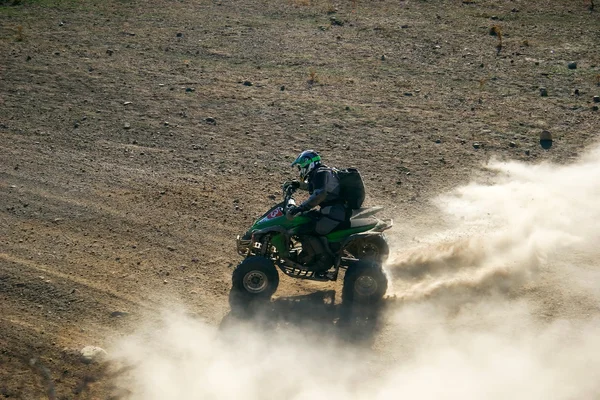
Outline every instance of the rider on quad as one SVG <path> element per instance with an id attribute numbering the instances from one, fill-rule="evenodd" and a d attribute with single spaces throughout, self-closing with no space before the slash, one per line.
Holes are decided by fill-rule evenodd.
<path id="1" fill-rule="evenodd" d="M 319 236 L 324 251 L 321 263 L 317 262 L 316 266 L 319 270 L 319 264 L 324 267 L 328 265 L 327 254 L 330 250 L 324 236 L 331 232 L 341 224 L 349 219 L 351 212 L 348 208 L 345 200 L 340 195 L 340 181 L 335 171 L 322 163 L 320 155 L 312 150 L 304 150 L 290 166 L 298 166 L 300 181 L 289 181 L 284 183 L 284 190 L 290 186 L 309 191 L 310 197 L 299 206 L 289 208 L 286 216 L 290 219 L 300 213 L 305 213 L 320 205 L 319 211 L 305 214 L 312 218 L 313 222 L 305 225 L 299 234 Z"/>

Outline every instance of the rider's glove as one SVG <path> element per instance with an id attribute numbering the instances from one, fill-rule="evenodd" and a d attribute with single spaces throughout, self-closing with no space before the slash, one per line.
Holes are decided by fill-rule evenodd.
<path id="1" fill-rule="evenodd" d="M 300 186 L 300 182 L 296 180 L 292 180 L 294 181 L 286 181 L 283 185 L 283 190 L 287 192 L 288 188 L 298 189 Z"/>
<path id="2" fill-rule="evenodd" d="M 287 216 L 290 218 L 291 218 L 300 213 L 306 210 L 303 207 L 299 206 L 292 206 L 288 208 L 287 212 Z"/>

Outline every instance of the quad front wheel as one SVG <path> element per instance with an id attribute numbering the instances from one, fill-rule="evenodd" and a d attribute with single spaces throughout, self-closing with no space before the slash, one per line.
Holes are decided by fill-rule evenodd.
<path id="1" fill-rule="evenodd" d="M 233 273 L 232 278 L 233 289 L 248 298 L 265 299 L 269 299 L 275 292 L 279 283 L 279 278 L 278 273 L 272 261 L 264 257 L 258 256 L 252 256 L 247 258 L 237 266 Z"/>
<path id="2" fill-rule="evenodd" d="M 388 279 L 380 263 L 368 260 L 359 260 L 348 267 L 345 275 L 342 293 L 342 301 L 347 304 L 351 303 L 366 304 L 374 304 L 380 301 L 386 293 L 388 285 Z"/>

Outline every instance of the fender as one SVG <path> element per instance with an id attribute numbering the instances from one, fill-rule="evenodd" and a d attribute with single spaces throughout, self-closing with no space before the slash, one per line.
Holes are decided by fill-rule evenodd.
<path id="1" fill-rule="evenodd" d="M 249 246 L 254 246 L 254 243 L 260 242 L 263 236 L 270 233 L 275 233 L 281 236 L 281 240 L 277 240 L 277 235 L 274 235 L 275 240 L 272 240 L 272 245 L 276 248 L 279 253 L 283 255 L 287 255 L 287 251 L 291 238 L 290 232 L 286 229 L 282 227 L 278 226 L 273 226 L 267 228 L 256 230 L 252 232 L 252 240 Z"/>
<path id="2" fill-rule="evenodd" d="M 341 243 L 341 247 L 342 249 L 355 240 L 359 238 L 361 238 L 369 236 L 382 236 L 382 232 L 372 231 L 366 231 L 368 232 L 363 232 L 355 234 L 352 235 L 348 237 Z"/>

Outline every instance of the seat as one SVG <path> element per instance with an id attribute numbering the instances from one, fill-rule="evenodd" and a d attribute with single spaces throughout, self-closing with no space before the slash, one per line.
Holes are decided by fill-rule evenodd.
<path id="1" fill-rule="evenodd" d="M 361 219 L 365 218 L 378 212 L 382 210 L 384 208 L 381 206 L 376 206 L 372 207 L 361 208 L 353 210 L 352 209 L 352 213 L 350 219 L 355 219 L 353 218 Z"/>
<path id="2" fill-rule="evenodd" d="M 373 218 L 362 218 L 358 219 L 351 219 L 350 222 L 350 228 L 357 228 L 364 227 L 372 225 L 376 225 L 377 221 Z"/>

